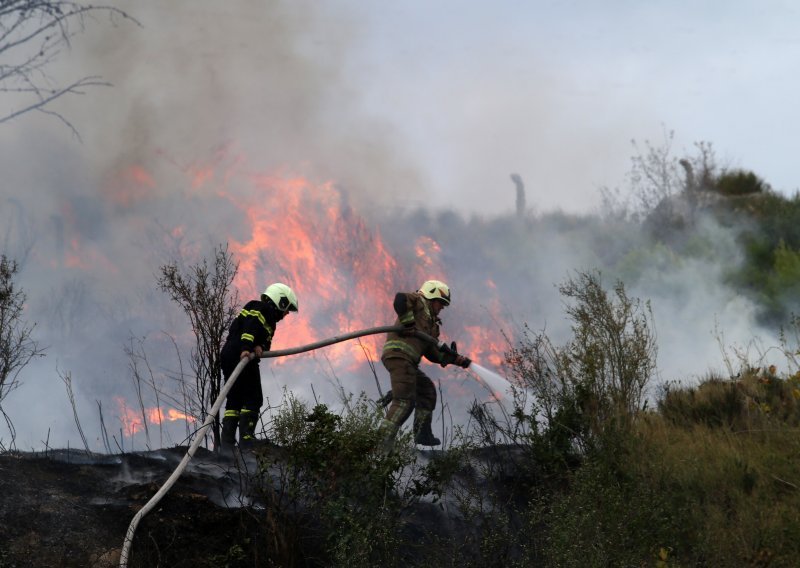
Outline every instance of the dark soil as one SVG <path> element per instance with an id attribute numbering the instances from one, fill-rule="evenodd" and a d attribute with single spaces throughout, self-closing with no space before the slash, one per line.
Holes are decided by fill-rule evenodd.
<path id="1" fill-rule="evenodd" d="M 119 565 L 120 553 L 128 527 L 136 512 L 153 497 L 185 454 L 185 447 L 170 450 L 114 456 L 87 456 L 84 452 L 66 451 L 33 454 L 7 453 L 0 455 L 0 567 L 110 567 Z M 264 521 L 256 509 L 224 504 L 224 499 L 231 496 L 241 477 L 232 463 L 200 449 L 185 473 L 157 505 L 139 524 L 130 551 L 129 564 L 132 568 L 160 566 L 183 567 L 268 565 L 270 555 L 263 531 Z M 289 562 L 298 565 L 314 565 L 298 558 Z M 292 551 L 272 549 L 272 557 L 278 551 L 285 557 Z"/>
<path id="2" fill-rule="evenodd" d="M 139 523 L 129 550 L 129 568 L 157 567 L 228 568 L 263 566 L 326 567 L 326 536 L 313 505 L 301 511 L 303 500 L 282 501 L 281 482 L 268 464 L 283 463 L 286 458 L 284 449 L 264 444 L 243 460 L 223 457 L 200 448 L 181 477 Z M 0 568 L 45 567 L 85 567 L 108 568 L 118 566 L 127 530 L 137 512 L 153 498 L 186 454 L 185 446 L 142 453 L 113 455 L 88 455 L 84 452 L 59 450 L 42 453 L 0 453 Z M 428 565 L 436 554 L 454 566 L 452 552 L 468 559 L 479 551 L 468 543 L 479 544 L 480 526 L 475 526 L 454 507 L 447 508 L 437 501 L 421 500 L 403 511 L 401 555 L 394 558 L 397 565 Z M 473 453 L 471 463 L 490 462 L 510 464 L 516 461 L 516 450 L 493 448 L 491 456 L 480 450 Z M 479 486 L 483 484 L 477 471 L 462 470 L 456 477 L 469 478 Z M 435 452 L 419 452 L 425 459 L 434 459 Z M 504 483 L 501 467 L 492 477 Z"/>

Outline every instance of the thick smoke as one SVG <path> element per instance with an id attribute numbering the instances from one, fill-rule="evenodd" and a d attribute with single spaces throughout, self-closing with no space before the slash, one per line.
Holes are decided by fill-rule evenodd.
<path id="1" fill-rule="evenodd" d="M 342 74 L 356 27 L 349 31 L 338 17 L 336 30 L 328 30 L 326 9 L 313 2 L 261 2 L 250 0 L 221 4 L 212 1 L 138 4 L 132 14 L 142 22 L 142 29 L 121 21 L 117 27 L 97 27 L 92 42 L 74 55 L 82 68 L 96 70 L 116 86 L 101 93 L 93 93 L 91 106 L 77 99 L 68 111 L 83 126 L 86 143 L 91 149 L 92 169 L 112 175 L 132 162 L 149 166 L 160 151 L 183 167 L 191 167 L 196 160 L 223 146 L 242 153 L 253 171 L 296 173 L 320 181 L 333 180 L 355 191 L 380 193 L 387 180 L 413 194 L 421 189 L 413 169 L 394 144 L 388 125 L 369 119 L 359 112 L 359 97 Z"/>
<path id="2" fill-rule="evenodd" d="M 240 207 L 207 191 L 193 191 L 206 168 L 213 169 L 218 190 L 256 202 L 251 174 L 300 175 L 318 182 L 334 179 L 358 202 L 379 203 L 383 180 L 391 180 L 412 195 L 421 185 L 390 140 L 386 127 L 358 115 L 358 99 L 343 79 L 340 72 L 348 47 L 350 33 L 325 34 L 326 15 L 312 3 L 237 2 L 236 6 L 209 2 L 118 4 L 142 25 L 122 19 L 87 21 L 86 33 L 73 42 L 72 51 L 51 71 L 56 79 L 98 74 L 114 85 L 71 100 L 63 98 L 55 108 L 78 129 L 83 143 L 70 139 L 70 132 L 51 117 L 29 114 L 3 130 L 3 220 L 6 251 L 24 262 L 20 281 L 28 296 L 28 316 L 38 323 L 37 332 L 49 356 L 27 370 L 25 385 L 14 394 L 24 411 L 11 413 L 19 432 L 19 446 L 37 445 L 53 430 L 51 443 L 61 444 L 74 435 L 56 371 L 73 374 L 86 430 L 97 420 L 93 402 L 116 393 L 130 399 L 129 370 L 120 350 L 130 339 L 162 330 L 174 332 L 187 324 L 154 287 L 158 266 L 179 253 L 207 251 L 227 239 L 249 239 Z"/>
<path id="3" fill-rule="evenodd" d="M 179 369 L 170 336 L 186 354 L 191 346 L 187 320 L 156 287 L 157 267 L 173 259 L 196 262 L 224 241 L 247 242 L 255 236 L 242 208 L 268 200 L 262 177 L 304 177 L 313 185 L 331 181 L 340 197 L 338 223 L 348 226 L 344 265 L 322 257 L 349 293 L 335 297 L 316 282 L 289 282 L 301 292 L 300 317 L 313 321 L 321 338 L 341 330 L 355 298 L 372 298 L 356 267 L 370 246 L 385 242 L 397 266 L 379 285 L 382 291 L 414 290 L 425 277 L 447 278 L 453 289 L 455 303 L 443 313 L 445 335 L 464 344 L 475 328 L 483 334 L 468 347 L 477 352 L 489 342 L 504 346 L 504 333 L 513 340 L 526 322 L 535 330 L 545 329 L 558 341 L 570 333 L 556 285 L 575 272 L 614 265 L 641 236 L 637 230 L 597 219 L 558 213 L 535 216 L 523 209 L 505 172 L 486 198 L 508 201 L 508 213 L 491 218 L 403 207 L 434 191 L 396 140 L 389 125 L 361 111 L 359 96 L 344 72 L 359 23 L 354 17 L 351 30 L 327 30 L 325 9 L 312 2 L 218 2 L 206 1 L 125 4 L 142 26 L 123 20 L 93 23 L 55 74 L 100 74 L 115 86 L 61 102 L 57 108 L 78 128 L 83 142 L 77 142 L 50 117 L 28 116 L 2 128 L 4 185 L 0 193 L 5 251 L 23 262 L 20 284 L 28 295 L 26 311 L 48 356 L 25 369 L 21 387 L 3 403 L 17 429 L 17 446 L 24 449 L 80 444 L 61 376 L 71 375 L 81 424 L 93 449 L 102 450 L 99 406 L 109 434 L 123 442 L 115 397 L 123 397 L 134 410 L 138 404 L 125 347 L 147 346 L 152 373 L 172 377 Z M 755 333 L 753 307 L 721 286 L 722 258 L 719 265 L 683 266 L 666 272 L 655 267 L 630 285 L 630 294 L 652 300 L 659 339 L 663 379 L 690 379 L 721 363 L 714 330 L 717 323 L 730 341 L 747 342 Z M 336 367 L 323 351 L 304 358 L 262 365 L 265 390 L 271 404 L 279 403 L 285 388 L 306 400 L 317 398 L 334 406 L 339 402 L 339 385 L 378 396 L 373 376 Z M 464 423 L 470 396 L 483 396 L 468 374 L 425 366 L 444 386 L 447 422 Z M 245 300 L 270 281 L 294 276 L 269 252 L 295 246 L 288 236 L 263 243 L 262 278 L 239 290 Z M 393 315 L 388 305 L 374 305 L 374 325 L 385 324 Z M 187 433 L 182 425 L 160 441 L 154 433 L 154 444 L 180 442 Z M 527 187 L 527 203 L 534 207 L 544 188 Z M 255 213 L 281 222 L 280 213 L 266 207 Z M 279 348 L 297 344 L 278 329 Z M 378 364 L 378 380 L 388 389 L 388 376 Z M 11 434 L 0 429 L 0 441 L 7 443 Z"/>

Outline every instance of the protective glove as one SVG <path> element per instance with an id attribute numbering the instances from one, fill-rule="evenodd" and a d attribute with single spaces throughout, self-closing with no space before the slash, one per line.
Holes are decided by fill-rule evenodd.
<path id="1" fill-rule="evenodd" d="M 262 358 L 263 350 L 262 346 L 256 345 L 253 350 L 256 359 Z M 251 352 L 245 349 L 240 353 L 240 359 L 244 359 L 250 357 Z"/>
<path id="2" fill-rule="evenodd" d="M 458 356 L 456 343 L 453 341 L 449 346 L 443 341 L 437 346 L 441 354 L 442 354 L 440 363 L 441 367 L 445 367 L 450 364 L 453 364 Z"/>

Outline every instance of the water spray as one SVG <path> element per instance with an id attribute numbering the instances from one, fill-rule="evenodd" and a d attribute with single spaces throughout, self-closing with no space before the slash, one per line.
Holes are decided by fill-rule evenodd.
<path id="1" fill-rule="evenodd" d="M 523 383 L 513 383 L 505 377 L 495 372 L 473 362 L 468 368 L 474 379 L 488 391 L 496 404 L 501 408 L 506 417 L 516 411 L 518 404 L 523 412 L 530 414 L 538 412 L 536 405 L 537 396 L 534 391 Z"/>
<path id="2" fill-rule="evenodd" d="M 175 470 L 159 490 L 136 514 L 129 525 L 120 555 L 120 568 L 127 568 L 130 548 L 138 525 L 141 520 L 149 511 L 153 509 L 174 484 L 185 469 L 199 446 L 205 438 L 206 433 L 213 423 L 226 397 L 242 370 L 256 356 L 252 353 L 247 357 L 242 359 L 223 386 L 218 397 L 212 406 L 204 423 L 197 431 L 196 435 L 185 456 Z M 294 348 L 263 352 L 260 358 L 273 358 L 297 354 L 317 349 L 344 341 L 374 334 L 406 331 L 403 326 L 382 326 L 331 337 L 317 342 Z M 425 341 L 440 345 L 444 344 L 426 333 L 415 330 L 412 334 Z"/>
<path id="3" fill-rule="evenodd" d="M 493 393 L 506 391 L 512 384 L 510 381 L 498 374 L 474 362 L 468 368 L 476 374 L 480 382 L 481 382 Z"/>

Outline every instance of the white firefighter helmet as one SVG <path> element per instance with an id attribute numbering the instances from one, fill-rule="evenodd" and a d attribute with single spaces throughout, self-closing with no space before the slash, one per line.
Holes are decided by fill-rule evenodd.
<path id="1" fill-rule="evenodd" d="M 266 296 L 271 300 L 280 311 L 284 312 L 291 311 L 295 312 L 298 311 L 298 301 L 296 296 L 292 289 L 287 285 L 282 283 L 273 283 L 266 288 L 262 295 L 262 301 Z"/>
<path id="2" fill-rule="evenodd" d="M 437 299 L 442 301 L 445 305 L 449 305 L 451 297 L 448 285 L 441 281 L 437 280 L 428 280 L 422 284 L 419 290 L 426 299 L 431 300 Z"/>

